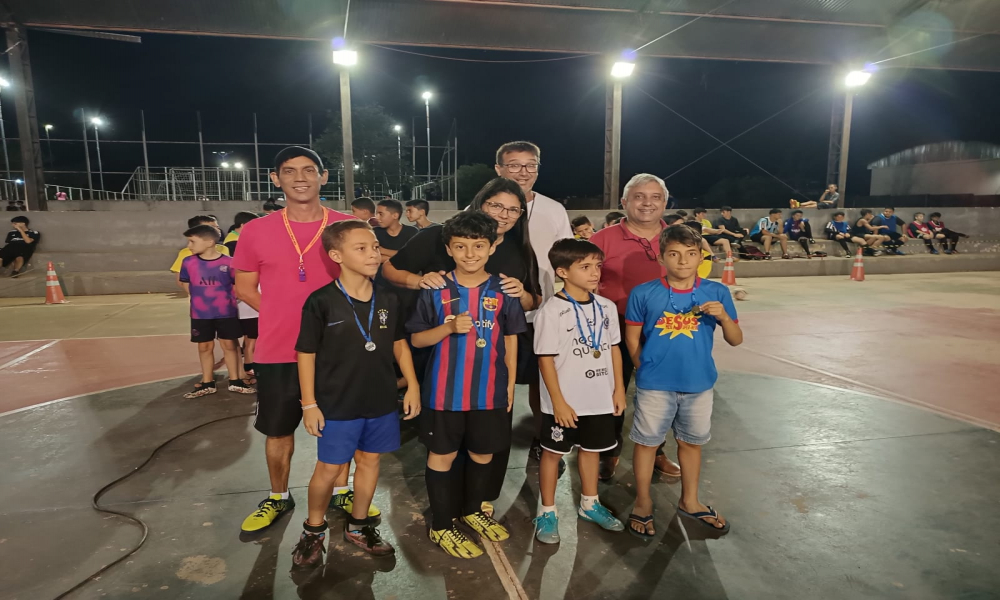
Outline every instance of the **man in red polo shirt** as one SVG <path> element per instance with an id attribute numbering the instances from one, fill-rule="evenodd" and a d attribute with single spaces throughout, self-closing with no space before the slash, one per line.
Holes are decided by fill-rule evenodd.
<path id="1" fill-rule="evenodd" d="M 618 224 L 603 228 L 592 236 L 590 241 L 600 247 L 605 254 L 599 291 L 601 295 L 613 301 L 617 307 L 623 336 L 626 310 L 629 294 L 637 285 L 665 276 L 665 269 L 658 263 L 660 234 L 666 223 L 661 219 L 667 203 L 668 193 L 664 181 L 655 175 L 644 173 L 633 176 L 625 186 L 621 202 L 626 215 Z M 622 433 L 624 414 L 616 417 L 617 447 L 601 455 L 600 480 L 609 480 L 614 476 L 623 444 Z M 672 477 L 680 477 L 680 467 L 664 455 L 661 447 L 657 452 L 655 467 L 659 473 Z M 634 370 L 630 357 L 622 353 L 624 382 L 627 389 Z"/>

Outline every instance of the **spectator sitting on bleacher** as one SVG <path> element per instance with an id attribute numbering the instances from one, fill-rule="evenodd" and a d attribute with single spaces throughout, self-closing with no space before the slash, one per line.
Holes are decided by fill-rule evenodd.
<path id="1" fill-rule="evenodd" d="M 732 216 L 732 208 L 729 206 L 722 206 L 720 210 L 720 217 L 716 218 L 713 224 L 715 229 L 719 230 L 721 238 L 728 240 L 731 245 L 741 245 L 745 236 L 750 232 L 746 229 L 741 227 L 737 218 Z"/>
<path id="2" fill-rule="evenodd" d="M 8 232 L 3 246 L 0 250 L 0 260 L 4 269 L 12 265 L 11 277 L 17 277 L 30 269 L 28 262 L 36 249 L 40 238 L 40 232 L 28 228 L 30 222 L 27 216 L 16 216 L 11 219 L 12 231 Z"/>
<path id="3" fill-rule="evenodd" d="M 180 276 L 182 264 L 185 258 L 193 255 L 191 250 L 187 246 L 179 251 L 177 257 L 169 270 L 176 274 L 176 282 L 179 287 L 186 292 L 186 288 L 180 280 Z M 189 230 L 199 225 L 210 225 L 216 228 L 219 232 L 220 240 L 222 232 L 216 219 L 210 215 L 199 215 L 189 219 L 187 223 Z M 221 244 L 216 244 L 216 250 L 226 256 L 230 256 L 230 252 L 228 248 Z"/>
<path id="4" fill-rule="evenodd" d="M 851 253 L 847 243 L 852 242 L 856 244 L 860 247 L 865 247 L 867 243 L 864 238 L 852 235 L 850 225 L 845 220 L 845 213 L 842 211 L 838 211 L 833 214 L 833 220 L 827 223 L 826 227 L 827 239 L 838 242 L 844 250 L 845 254 L 845 258 L 851 258 Z"/>
<path id="5" fill-rule="evenodd" d="M 801 202 L 791 198 L 789 202 L 791 208 L 815 208 L 824 209 L 836 207 L 840 197 L 836 184 L 830 184 L 821 196 L 818 201 L 809 201 Z"/>
<path id="6" fill-rule="evenodd" d="M 724 231 L 713 227 L 711 222 L 707 218 L 707 212 L 705 208 L 694 208 L 694 219 L 701 224 L 701 232 L 704 240 L 711 246 L 717 246 L 727 253 L 732 252 L 732 246 L 729 239 L 721 235 Z"/>
<path id="7" fill-rule="evenodd" d="M 903 220 L 894 215 L 894 208 L 890 207 L 886 207 L 881 214 L 872 221 L 872 225 L 886 229 L 885 234 L 889 239 L 885 241 L 885 245 L 889 254 L 904 255 L 905 253 L 898 249 L 905 244 L 906 239 L 902 232 L 906 224 Z"/>
<path id="8" fill-rule="evenodd" d="M 927 248 L 929 253 L 934 254 L 939 254 L 938 250 L 934 248 L 933 243 L 935 235 L 924 221 L 924 213 L 918 212 L 914 214 L 913 221 L 907 227 L 906 231 L 910 238 L 922 240 Z"/>
<path id="9" fill-rule="evenodd" d="M 678 211 L 678 213 L 667 215 L 663 218 L 668 226 L 679 223 L 682 223 L 688 226 L 701 236 L 702 226 L 701 222 L 692 218 L 685 219 L 686 211 Z M 700 245 L 703 255 L 703 261 L 699 268 L 699 276 L 706 278 L 711 270 L 710 262 L 718 262 L 720 259 L 714 255 L 711 247 L 702 236 Z M 681 215 L 680 212 L 685 212 L 685 215 Z"/>
<path id="10" fill-rule="evenodd" d="M 809 245 L 811 243 L 815 244 L 810 225 L 807 219 L 803 217 L 803 211 L 797 209 L 792 212 L 789 219 L 785 221 L 783 231 L 791 240 L 796 241 L 801 245 L 806 253 L 807 257 L 812 258 L 812 252 Z"/>
<path id="11" fill-rule="evenodd" d="M 788 236 L 780 231 L 782 211 L 777 208 L 772 208 L 767 217 L 763 217 L 759 219 L 750 234 L 751 241 L 762 245 L 765 255 L 770 259 L 770 250 L 771 246 L 776 239 L 779 243 L 781 248 L 783 259 L 791 259 L 788 253 L 787 244 Z"/>
<path id="12" fill-rule="evenodd" d="M 945 254 L 957 254 L 957 244 L 960 238 L 964 237 L 968 237 L 966 234 L 953 231 L 945 227 L 940 213 L 935 212 L 930 214 L 928 226 L 935 235 L 935 239 L 942 240 L 941 244 L 944 249 Z"/>
<path id="13" fill-rule="evenodd" d="M 872 224 L 873 215 L 873 211 L 869 209 L 862 209 L 859 217 L 851 231 L 852 236 L 864 239 L 868 245 L 864 250 L 865 256 L 879 256 L 884 252 L 880 249 L 883 243 L 890 239 L 888 236 L 881 233 L 881 229 L 885 229 L 887 226 L 877 226 Z"/>

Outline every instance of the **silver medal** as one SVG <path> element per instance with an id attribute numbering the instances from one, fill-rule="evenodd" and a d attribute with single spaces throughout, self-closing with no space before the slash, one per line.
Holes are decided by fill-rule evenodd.
<path id="1" fill-rule="evenodd" d="M 370 341 L 365 344 L 365 350 L 372 352 L 376 350 L 376 345 L 374 342 Z"/>

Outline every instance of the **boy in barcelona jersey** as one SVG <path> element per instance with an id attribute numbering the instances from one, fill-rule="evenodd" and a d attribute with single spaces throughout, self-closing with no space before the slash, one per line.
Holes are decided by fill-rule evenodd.
<path id="1" fill-rule="evenodd" d="M 606 530 L 620 532 L 625 528 L 598 500 L 598 482 L 601 453 L 617 447 L 615 417 L 623 413 L 626 404 L 620 345 L 621 335 L 616 307 L 612 301 L 594 294 L 599 285 L 604 254 L 597 245 L 583 239 L 564 239 L 556 242 L 547 255 L 557 275 L 564 283 L 564 289 L 545 302 L 536 314 L 534 347 L 544 385 L 541 390 L 542 428 L 539 480 L 541 503 L 535 523 L 537 541 L 551 545 L 560 541 L 555 500 L 559 460 L 576 447 L 581 490 L 578 518 L 598 525 Z"/>
<path id="2" fill-rule="evenodd" d="M 457 268 L 445 276 L 443 289 L 423 289 L 407 328 L 415 348 L 433 347 L 422 389 L 423 412 L 420 421 L 420 436 L 428 451 L 425 479 L 432 513 L 430 539 L 452 557 L 470 559 L 481 555 L 483 550 L 461 532 L 452 519 L 459 513 L 462 521 L 485 539 L 498 542 L 509 538 L 508 530 L 481 509 L 490 479 L 492 455 L 511 448 L 508 411 L 512 410 L 516 372 L 517 336 L 528 327 L 520 301 L 503 293 L 500 278 L 484 270 L 498 239 L 497 222 L 483 211 L 459 213 L 444 224 L 442 239 Z M 467 451 L 462 489 L 458 489 L 449 471 L 459 451 Z"/>

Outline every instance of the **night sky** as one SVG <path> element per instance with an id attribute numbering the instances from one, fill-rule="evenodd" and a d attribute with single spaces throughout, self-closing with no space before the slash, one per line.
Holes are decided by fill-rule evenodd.
<path id="1" fill-rule="evenodd" d="M 39 123 L 54 123 L 53 137 L 81 139 L 79 108 L 104 116 L 111 124 L 101 131 L 105 171 L 130 171 L 143 163 L 139 145 L 103 143 L 105 139 L 139 139 L 139 109 L 145 109 L 149 139 L 197 141 L 195 110 L 201 110 L 206 142 L 252 142 L 251 113 L 257 111 L 261 142 L 307 142 L 307 113 L 313 113 L 315 135 L 323 130 L 326 110 L 339 105 L 338 80 L 325 43 L 142 34 L 142 45 L 32 31 L 30 37 Z M 433 143 L 440 144 L 453 119 L 458 120 L 460 163 L 492 163 L 496 146 L 511 139 L 530 139 L 543 147 L 542 168 L 537 189 L 555 197 L 602 194 L 604 105 L 607 63 L 600 57 L 527 64 L 483 64 L 420 57 L 364 45 L 352 79 L 353 104 L 381 103 L 409 131 L 412 117 L 418 118 L 418 143 L 422 143 L 423 88 L 435 92 L 431 110 Z M 638 87 L 720 138 L 728 139 L 808 95 L 805 100 L 732 144 L 735 148 L 769 171 L 812 196 L 820 193 L 825 175 L 832 95 L 839 89 L 839 72 L 827 66 L 639 58 L 636 72 L 624 88 L 621 181 L 640 170 L 667 176 L 719 144 L 649 98 Z M 1000 142 L 1000 123 L 995 110 L 1000 74 L 920 70 L 886 69 L 877 74 L 856 99 L 849 182 L 855 193 L 868 193 L 868 162 L 918 144 L 955 139 Z M 725 147 L 667 180 L 672 193 L 683 199 L 697 197 L 722 178 L 764 174 Z M 197 146 L 160 146 L 149 149 L 152 166 L 199 165 Z M 486 60 L 547 58 L 559 55 L 409 48 L 417 52 Z M 54 143 L 55 170 L 84 169 L 81 143 Z M 8 95 L 3 102 L 8 135 L 17 135 L 12 103 Z M 79 185 L 86 177 L 51 174 L 48 181 Z M 119 189 L 126 177 L 107 177 L 109 189 Z M 261 150 L 262 165 L 268 164 L 277 147 Z M 236 151 L 245 162 L 252 163 L 252 147 Z M 233 150 L 234 146 L 214 146 L 205 150 Z"/>

